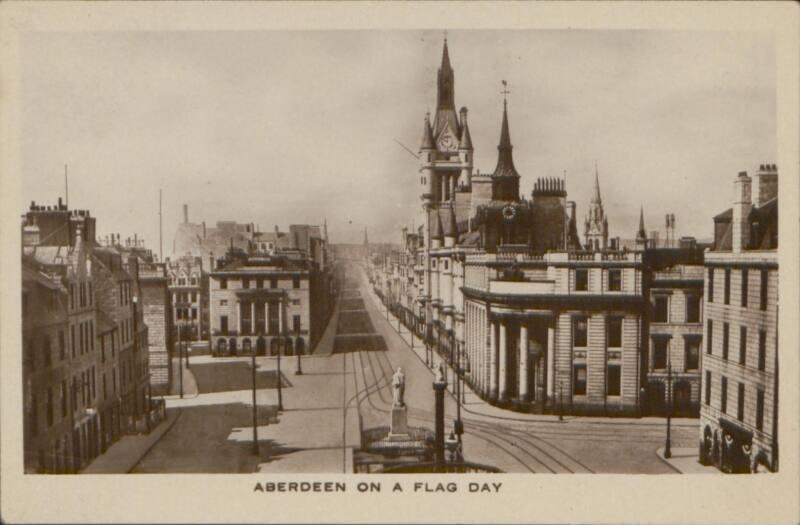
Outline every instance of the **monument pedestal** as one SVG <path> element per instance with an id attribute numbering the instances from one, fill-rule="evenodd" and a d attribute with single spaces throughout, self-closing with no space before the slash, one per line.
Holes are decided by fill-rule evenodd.
<path id="1" fill-rule="evenodd" d="M 408 439 L 409 437 L 407 415 L 407 406 L 393 406 L 391 413 L 391 424 L 388 438 L 391 440 L 398 439 Z"/>

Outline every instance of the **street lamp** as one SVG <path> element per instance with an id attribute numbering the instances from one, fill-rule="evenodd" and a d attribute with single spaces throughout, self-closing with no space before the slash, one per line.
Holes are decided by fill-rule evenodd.
<path id="1" fill-rule="evenodd" d="M 252 363 L 252 392 L 253 414 L 253 441 L 252 446 L 254 455 L 259 456 L 258 438 L 257 431 L 257 415 L 256 392 L 256 354 L 254 351 L 251 355 Z"/>
<path id="2" fill-rule="evenodd" d="M 182 346 L 183 341 L 184 325 L 180 324 L 177 328 L 178 328 L 178 338 L 179 362 L 178 360 L 179 368 L 179 377 L 180 397 L 182 400 L 184 396 L 183 389 L 183 344 Z"/>
<path id="3" fill-rule="evenodd" d="M 286 340 L 285 331 L 282 331 L 280 337 L 278 346 L 277 365 L 277 372 L 278 394 L 278 411 L 283 411 L 282 398 L 282 387 L 281 364 L 281 353 L 283 348 L 286 344 Z"/>
<path id="4" fill-rule="evenodd" d="M 559 421 L 563 421 L 563 384 L 560 380 L 559 383 Z"/>
<path id="5" fill-rule="evenodd" d="M 671 362 L 668 362 L 667 371 L 667 419 L 666 440 L 664 454 L 664 458 L 671 458 L 671 426 L 672 404 L 672 385 Z"/>

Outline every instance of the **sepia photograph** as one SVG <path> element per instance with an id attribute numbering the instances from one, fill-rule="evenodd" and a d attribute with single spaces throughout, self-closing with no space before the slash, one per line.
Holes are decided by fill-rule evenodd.
<path id="1" fill-rule="evenodd" d="M 106 28 L 52 23 L 15 33 L 13 80 L 15 141 L 3 150 L 19 171 L 5 172 L 3 246 L 15 268 L 3 305 L 3 449 L 12 441 L 21 455 L 2 465 L 31 490 L 39 483 L 165 483 L 170 479 L 217 480 L 210 474 L 250 475 L 238 491 L 248 498 L 257 493 L 382 492 L 503 494 L 503 484 L 548 483 L 534 474 L 624 475 L 666 486 L 682 476 L 707 488 L 776 478 L 788 467 L 796 478 L 796 419 L 784 420 L 779 367 L 793 390 L 787 403 L 796 403 L 797 357 L 783 358 L 778 319 L 796 319 L 796 276 L 784 277 L 781 261 L 797 256 L 795 223 L 787 252 L 779 249 L 779 194 L 796 224 L 797 166 L 781 164 L 780 53 L 775 34 L 763 30 L 617 27 L 472 27 L 433 16 L 415 27 L 280 27 Z M 779 441 L 785 423 L 794 429 L 790 442 Z"/>

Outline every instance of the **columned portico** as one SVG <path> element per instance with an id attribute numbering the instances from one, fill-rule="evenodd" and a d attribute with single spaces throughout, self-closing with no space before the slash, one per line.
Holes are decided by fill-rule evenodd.
<path id="1" fill-rule="evenodd" d="M 528 324 L 524 321 L 520 323 L 519 352 L 519 400 L 525 402 L 529 400 L 529 391 L 528 393 L 529 377 L 528 352 L 529 352 L 528 343 L 529 339 L 528 334 Z"/>
<path id="2" fill-rule="evenodd" d="M 498 396 L 501 401 L 508 399 L 508 374 L 507 365 L 508 359 L 507 336 L 507 322 L 504 318 L 499 321 L 499 363 L 498 372 L 499 376 L 498 381 Z"/>
<path id="3" fill-rule="evenodd" d="M 497 325 L 495 321 L 491 320 L 489 325 L 490 329 L 490 342 L 489 363 L 489 397 L 494 400 L 498 398 L 498 367 L 497 350 L 498 346 L 497 341 Z"/>

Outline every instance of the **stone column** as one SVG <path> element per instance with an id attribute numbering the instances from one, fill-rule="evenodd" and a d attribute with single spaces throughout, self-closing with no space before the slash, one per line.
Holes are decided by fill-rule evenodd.
<path id="1" fill-rule="evenodd" d="M 268 333 L 269 329 L 269 301 L 265 300 L 264 306 L 264 310 L 265 324 L 264 329 L 265 333 Z"/>
<path id="2" fill-rule="evenodd" d="M 528 327 L 526 321 L 524 318 L 520 324 L 520 330 L 519 353 L 520 357 L 519 362 L 519 389 L 518 389 L 520 401 L 527 402 L 529 399 L 528 385 L 529 379 L 528 354 Z"/>
<path id="3" fill-rule="evenodd" d="M 279 300 L 277 304 L 278 310 L 278 321 L 279 319 L 278 328 L 278 334 L 282 336 L 283 328 L 283 301 Z"/>
<path id="4" fill-rule="evenodd" d="M 547 331 L 547 398 L 552 401 L 553 401 L 555 386 L 555 359 L 554 355 L 555 351 L 555 328 L 553 324 L 549 324 Z"/>
<path id="5" fill-rule="evenodd" d="M 447 179 L 446 175 L 442 175 L 441 180 L 441 201 L 443 202 L 447 200 L 449 200 Z"/>
<path id="6" fill-rule="evenodd" d="M 498 372 L 499 376 L 498 381 L 499 399 L 504 400 L 508 398 L 507 385 L 507 328 L 505 319 L 499 322 L 499 361 Z"/>
<path id="7" fill-rule="evenodd" d="M 241 319 L 242 321 L 241 312 L 241 301 L 237 301 L 237 331 L 239 335 L 241 335 L 242 329 L 242 324 Z"/>
<path id="8" fill-rule="evenodd" d="M 450 200 L 455 202 L 456 177 L 457 179 L 456 175 L 451 175 L 449 176 L 450 184 Z"/>
<path id="9" fill-rule="evenodd" d="M 489 326 L 490 328 L 490 340 L 489 363 L 489 395 L 491 399 L 497 399 L 498 395 L 498 364 L 497 355 L 496 326 L 495 322 L 490 320 Z"/>
<path id="10" fill-rule="evenodd" d="M 255 334 L 256 332 L 255 328 L 256 326 L 256 315 L 255 302 L 254 299 L 251 303 L 251 331 L 250 329 L 251 334 Z"/>

